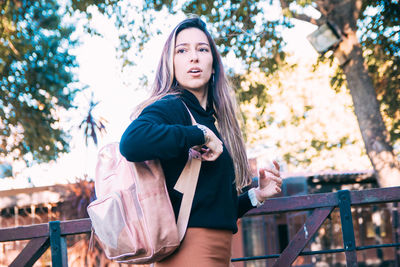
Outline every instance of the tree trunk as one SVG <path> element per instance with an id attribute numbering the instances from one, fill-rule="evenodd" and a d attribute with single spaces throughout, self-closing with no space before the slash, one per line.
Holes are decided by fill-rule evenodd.
<path id="1" fill-rule="evenodd" d="M 315 24 L 320 25 L 326 21 L 331 22 L 342 32 L 342 40 L 335 51 L 335 56 L 339 61 L 343 69 L 352 98 L 355 112 L 367 153 L 375 171 L 378 183 L 380 187 L 400 186 L 400 164 L 395 155 L 390 140 L 389 134 L 383 121 L 380 111 L 379 103 L 370 77 L 363 58 L 361 46 L 356 35 L 357 29 L 357 22 L 362 11 L 363 0 L 320 0 L 314 1 L 315 7 L 321 14 L 321 18 L 317 20 L 311 18 L 306 15 L 299 16 L 294 13 L 293 17 Z M 283 9 L 288 9 L 291 1 L 285 0 L 280 0 Z"/>
<path id="2" fill-rule="evenodd" d="M 379 104 L 374 87 L 368 73 L 364 60 L 361 47 L 356 35 L 356 31 L 347 29 L 346 35 L 335 52 L 336 57 L 342 66 L 352 98 L 356 115 L 367 153 L 376 173 L 378 183 L 380 187 L 400 186 L 400 166 L 393 151 L 388 132 L 381 116 Z"/>

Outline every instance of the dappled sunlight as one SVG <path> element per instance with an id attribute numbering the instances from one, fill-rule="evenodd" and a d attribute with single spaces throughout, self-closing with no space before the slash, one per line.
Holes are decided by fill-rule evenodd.
<path id="1" fill-rule="evenodd" d="M 400 186 L 400 171 L 399 166 L 393 165 L 388 162 L 393 162 L 394 154 L 388 151 L 383 151 L 379 152 L 379 149 L 378 151 L 374 151 L 370 152 L 374 158 L 375 159 L 374 164 L 375 169 L 381 172 L 382 173 L 382 177 L 380 181 L 380 186 L 383 187 L 387 187 Z"/>
<path id="2" fill-rule="evenodd" d="M 334 69 L 327 64 L 323 64 L 313 73 L 311 64 L 303 61 L 298 61 L 295 67 L 287 67 L 268 79 L 260 73 L 251 73 L 246 81 L 242 83 L 244 88 L 260 83 L 265 85 L 269 101 L 266 105 L 265 111 L 262 115 L 260 108 L 256 108 L 256 98 L 251 99 L 248 103 L 243 103 L 241 107 L 247 118 L 246 130 L 248 145 L 250 151 L 261 145 L 267 146 L 265 153 L 275 153 L 277 158 L 285 165 L 287 171 L 317 171 L 329 169 L 342 170 L 352 170 L 369 169 L 371 166 L 367 156 L 366 156 L 356 118 L 353 112 L 351 97 L 344 87 L 337 93 L 330 87 L 330 78 L 333 74 Z M 261 152 L 255 157 L 263 157 Z"/>

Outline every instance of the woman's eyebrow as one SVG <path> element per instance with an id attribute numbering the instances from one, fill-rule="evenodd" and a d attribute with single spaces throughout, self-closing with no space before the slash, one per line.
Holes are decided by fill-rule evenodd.
<path id="1" fill-rule="evenodd" d="M 174 47 L 183 46 L 187 46 L 190 44 L 188 43 L 181 43 L 179 44 L 178 44 Z M 195 45 L 205 45 L 209 46 L 209 44 L 204 42 L 200 42 Z"/>
<path id="2" fill-rule="evenodd" d="M 174 47 L 182 46 L 186 46 L 190 44 L 186 43 L 180 43 L 182 44 L 178 44 Z"/>

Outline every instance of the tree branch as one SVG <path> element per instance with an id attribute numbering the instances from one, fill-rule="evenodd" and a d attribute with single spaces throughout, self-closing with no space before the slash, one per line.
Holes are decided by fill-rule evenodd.
<path id="1" fill-rule="evenodd" d="M 356 0 L 354 6 L 355 8 L 354 13 L 353 15 L 356 21 L 357 21 L 360 15 L 360 14 L 362 7 L 362 0 Z"/>
<path id="2" fill-rule="evenodd" d="M 288 3 L 286 0 L 280 0 L 281 6 L 282 9 L 286 9 L 289 8 Z"/>
<path id="3" fill-rule="evenodd" d="M 20 57 L 20 53 L 19 52 L 15 47 L 9 38 L 8 37 L 9 46 L 16 56 Z"/>
<path id="4" fill-rule="evenodd" d="M 324 1 L 320 0 L 316 0 L 315 2 L 316 6 L 315 8 L 324 16 L 326 17 L 328 13 L 328 11 L 323 7 L 324 5 Z"/>
<path id="5" fill-rule="evenodd" d="M 298 14 L 294 12 L 291 11 L 293 18 L 307 22 L 311 23 L 311 24 L 319 26 L 323 24 L 324 20 L 325 19 L 319 18 L 321 19 L 315 19 L 307 15 L 303 14 Z"/>

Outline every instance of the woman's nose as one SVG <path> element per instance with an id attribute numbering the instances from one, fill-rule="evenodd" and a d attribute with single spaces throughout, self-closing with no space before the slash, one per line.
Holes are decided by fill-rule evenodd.
<path id="1" fill-rule="evenodd" d="M 191 55 L 190 61 L 193 62 L 198 62 L 198 55 L 197 51 L 193 51 L 192 53 L 191 51 L 190 57 Z"/>

